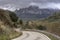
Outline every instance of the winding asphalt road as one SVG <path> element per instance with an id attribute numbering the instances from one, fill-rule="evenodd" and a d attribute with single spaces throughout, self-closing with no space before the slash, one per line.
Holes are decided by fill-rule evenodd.
<path id="1" fill-rule="evenodd" d="M 11 40 L 52 40 L 49 38 L 45 35 L 41 33 L 30 31 L 22 31 L 23 33 L 23 35 L 17 38 Z"/>

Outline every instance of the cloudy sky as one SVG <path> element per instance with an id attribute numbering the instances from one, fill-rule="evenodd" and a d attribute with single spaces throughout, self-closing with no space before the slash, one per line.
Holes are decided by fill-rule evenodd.
<path id="1" fill-rule="evenodd" d="M 40 7 L 38 8 L 51 8 L 56 9 L 54 8 L 60 9 L 60 0 L 0 0 L 0 8 L 12 10 L 12 11 L 16 9 L 27 7 L 31 5 L 35 5 Z"/>

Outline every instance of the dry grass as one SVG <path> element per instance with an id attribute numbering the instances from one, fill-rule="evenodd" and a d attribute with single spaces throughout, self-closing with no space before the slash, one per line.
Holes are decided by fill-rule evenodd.
<path id="1" fill-rule="evenodd" d="M 8 36 L 12 39 L 13 39 L 17 37 L 22 35 L 22 32 L 18 33 L 20 32 L 13 32 Z"/>
<path id="2" fill-rule="evenodd" d="M 39 25 L 45 26 L 47 28 L 46 32 L 47 31 L 54 33 L 58 35 L 60 35 L 60 22 L 58 21 L 53 22 L 43 21 L 36 21 L 36 24 Z"/>

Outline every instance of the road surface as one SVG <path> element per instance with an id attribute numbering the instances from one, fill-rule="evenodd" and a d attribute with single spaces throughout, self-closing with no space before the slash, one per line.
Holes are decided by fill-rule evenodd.
<path id="1" fill-rule="evenodd" d="M 52 40 L 50 38 L 45 35 L 41 33 L 30 31 L 22 31 L 23 33 L 23 35 L 17 38 L 11 40 Z"/>

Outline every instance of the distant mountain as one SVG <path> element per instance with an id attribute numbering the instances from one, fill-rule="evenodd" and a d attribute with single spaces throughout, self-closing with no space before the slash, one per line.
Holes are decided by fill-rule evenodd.
<path id="1" fill-rule="evenodd" d="M 22 8 L 19 10 L 14 11 L 16 12 L 17 16 L 25 20 L 34 20 L 38 19 L 45 18 L 51 15 L 53 15 L 51 14 L 55 12 L 60 10 L 56 9 L 40 9 L 39 7 L 35 6 L 30 6 L 26 8 Z"/>

